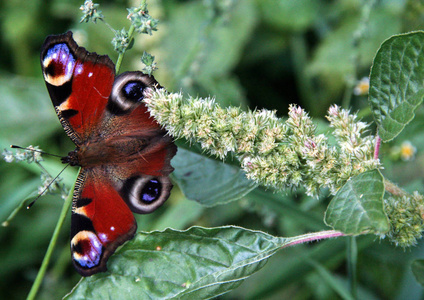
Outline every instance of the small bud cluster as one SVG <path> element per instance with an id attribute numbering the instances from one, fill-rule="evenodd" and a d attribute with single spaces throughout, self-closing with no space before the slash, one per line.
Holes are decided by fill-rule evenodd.
<path id="1" fill-rule="evenodd" d="M 42 195 L 46 193 L 51 194 L 55 194 L 60 193 L 62 199 L 65 200 L 69 193 L 69 190 L 62 181 L 63 179 L 59 177 L 54 178 L 48 173 L 44 170 L 42 170 L 41 175 L 41 186 L 38 187 L 38 195 Z"/>
<path id="2" fill-rule="evenodd" d="M 81 5 L 80 10 L 82 10 L 83 15 L 80 21 L 81 23 L 86 22 L 86 23 L 92 21 L 90 22 L 96 23 L 98 19 L 99 20 L 103 20 L 105 18 L 104 17 L 101 12 L 97 10 L 99 5 L 100 4 L 96 4 L 91 0 L 86 0 L 82 6 Z"/>
<path id="3" fill-rule="evenodd" d="M 103 22 L 116 34 L 112 40 L 112 45 L 114 46 L 114 50 L 119 53 L 121 60 L 118 57 L 117 70 L 119 69 L 123 55 L 127 50 L 131 49 L 134 43 L 133 35 L 134 31 L 147 34 L 152 35 L 152 31 L 156 31 L 157 29 L 158 20 L 151 17 L 149 14 L 146 1 L 142 1 L 141 5 L 138 7 L 127 8 L 128 12 L 127 18 L 131 21 L 132 26 L 128 31 L 124 28 L 120 30 L 114 30 L 104 19 L 104 17 L 98 9 L 99 5 L 92 2 L 92 0 L 86 0 L 80 8 L 83 14 L 81 22 L 86 22 L 93 21 L 95 24 L 97 20 L 105 21 Z M 157 69 L 153 56 L 147 53 L 144 53 L 141 59 L 146 66 L 143 70 L 149 75 L 151 75 L 153 71 Z"/>
<path id="4" fill-rule="evenodd" d="M 11 150 L 5 149 L 2 151 L 3 158 L 6 162 L 11 163 L 15 161 L 17 162 L 36 163 L 40 167 L 41 171 L 41 177 L 42 185 L 38 187 L 38 194 L 40 195 L 44 193 L 57 193 L 58 189 L 60 190 L 61 196 L 64 200 L 69 193 L 69 188 L 68 190 L 62 182 L 61 184 L 62 179 L 58 177 L 54 178 L 47 172 L 41 164 L 43 160 L 42 153 L 41 149 L 37 146 L 30 145 L 24 149 L 13 152 Z"/>
<path id="5" fill-rule="evenodd" d="M 391 225 L 391 229 L 386 235 L 391 241 L 397 245 L 404 247 L 408 247 L 416 244 L 418 239 L 422 238 L 422 233 L 424 229 L 424 197 L 416 192 L 412 195 L 404 195 L 400 197 L 390 196 L 384 200 L 384 206 Z"/>
<path id="6" fill-rule="evenodd" d="M 14 161 L 19 162 L 24 161 L 28 163 L 36 162 L 37 163 L 43 161 L 43 159 L 40 152 L 38 152 L 42 150 L 37 146 L 33 146 L 31 145 L 26 148 L 26 150 L 18 150 L 15 152 L 10 151 L 12 150 L 4 149 L 2 153 L 2 154 L 5 161 L 9 163 L 14 162 Z"/>
<path id="7" fill-rule="evenodd" d="M 155 71 L 157 68 L 156 63 L 154 60 L 155 57 L 148 53 L 144 51 L 142 56 L 141 59 L 142 63 L 146 66 L 143 69 L 144 72 L 150 76 L 152 75 L 153 71 Z"/>
<path id="8" fill-rule="evenodd" d="M 144 2 L 138 7 L 135 7 L 127 9 L 129 13 L 127 17 L 131 22 L 135 29 L 138 33 L 143 33 L 147 34 L 152 35 L 152 31 L 156 31 L 157 30 L 157 26 L 159 21 L 150 16 L 148 12 L 146 1 L 142 1 Z"/>
<path id="9" fill-rule="evenodd" d="M 211 99 L 191 98 L 184 100 L 182 95 L 177 93 L 168 93 L 163 89 L 154 91 L 151 96 L 145 100 L 152 116 L 168 130 L 169 134 L 176 138 L 185 138 L 191 142 L 199 142 L 204 150 L 223 159 L 231 152 L 239 159 L 247 177 L 265 186 L 279 189 L 305 187 L 308 195 L 317 196 L 321 188 L 329 188 L 333 195 L 351 177 L 365 171 L 379 167 L 381 163 L 373 158 L 373 136 L 363 136 L 367 127 L 365 123 L 358 121 L 356 116 L 336 106 L 332 106 L 329 110 L 328 119 L 338 142 L 336 146 L 330 146 L 326 136 L 315 134 L 316 128 L 307 114 L 298 106 L 290 106 L 289 119 L 285 122 L 277 117 L 274 111 L 262 110 L 245 112 L 236 107 L 222 108 Z"/>
<path id="10" fill-rule="evenodd" d="M 120 30 L 113 31 L 115 32 L 115 36 L 112 40 L 112 45 L 114 46 L 114 50 L 121 54 L 130 49 L 131 41 L 131 39 L 128 31 L 124 28 L 123 29 L 119 31 Z"/>

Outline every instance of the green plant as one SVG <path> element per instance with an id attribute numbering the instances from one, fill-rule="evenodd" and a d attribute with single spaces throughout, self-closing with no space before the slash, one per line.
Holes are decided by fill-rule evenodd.
<path id="1" fill-rule="evenodd" d="M 362 269 L 356 269 L 357 251 L 376 243 L 375 237 L 387 237 L 396 244 L 406 247 L 417 243 L 422 234 L 422 196 L 418 193 L 407 193 L 385 179 L 380 173 L 391 171 L 383 169 L 394 164 L 379 161 L 380 140 L 369 133 L 374 129 L 358 119 L 357 115 L 336 106 L 331 106 L 327 113 L 331 128 L 311 119 L 300 106 L 291 106 L 287 120 L 268 110 L 250 110 L 229 105 L 229 100 L 237 94 L 237 85 L 231 77 L 221 81 L 222 69 L 229 68 L 234 54 L 228 52 L 215 71 L 204 58 L 208 56 L 213 41 L 221 41 L 224 48 L 231 38 L 219 31 L 224 26 L 242 26 L 252 13 L 248 6 L 235 1 L 224 2 L 207 1 L 209 16 L 200 34 L 201 40 L 173 71 L 175 76 L 169 83 L 170 88 L 185 87 L 193 94 L 202 93 L 207 86 L 217 101 L 200 97 L 184 98 L 183 94 L 157 90 L 149 104 L 152 114 L 177 138 L 184 138 L 178 156 L 173 162 L 175 169 L 175 180 L 186 197 L 199 202 L 180 202 L 162 215 L 162 223 L 174 229 L 139 233 L 135 239 L 124 246 L 109 260 L 109 272 L 82 280 L 68 297 L 92 297 L 123 296 L 120 287 L 137 291 L 136 297 L 169 297 L 173 296 L 203 298 L 216 296 L 233 289 L 263 266 L 272 256 L 289 257 L 280 264 L 274 264 L 265 271 L 268 279 L 261 280 L 249 296 L 253 298 L 279 292 L 277 286 L 294 286 L 299 277 L 312 286 L 314 282 L 326 282 L 327 290 L 304 293 L 320 298 L 330 294 L 349 299 L 364 291 L 358 288 L 357 277 Z M 375 58 L 370 78 L 370 101 L 380 137 L 386 142 L 401 134 L 404 127 L 413 120 L 415 109 L 419 115 L 422 98 L 421 46 L 424 42 L 423 33 L 416 32 L 411 34 L 395 36 L 383 43 Z M 361 42 L 366 39 L 366 29 L 387 13 L 378 6 L 373 16 L 374 3 L 361 7 L 358 19 L 351 24 L 360 24 L 355 32 L 355 45 L 352 50 L 354 63 L 344 70 L 346 87 L 343 105 L 348 106 L 363 57 Z M 302 61 L 302 39 L 295 35 L 291 40 L 299 80 L 305 99 L 311 99 L 307 106 L 333 93 L 339 79 L 330 66 L 319 66 L 319 57 L 309 69 L 313 73 L 326 67 L 332 79 L 322 84 L 328 85 L 327 95 L 315 93 L 313 81 L 308 79 Z M 340 259 L 340 251 L 319 248 L 309 251 L 303 244 L 287 250 L 280 248 L 299 243 L 344 235 L 358 236 L 349 238 L 348 266 L 351 289 L 347 288 L 342 279 L 328 272 Z M 235 199 L 246 210 L 262 216 L 263 224 L 238 224 L 244 226 L 214 226 L 226 223 L 233 209 L 239 213 Z M 116 41 L 125 47 L 119 51 L 117 70 L 125 51 L 134 43 L 131 30 L 117 32 Z M 303 28 L 313 16 L 314 4 L 303 4 L 302 19 L 281 26 Z M 185 150 L 189 144 L 202 146 L 205 151 L 225 160 L 226 164 Z M 273 27 L 285 20 L 281 16 L 272 17 L 274 7 L 271 0 L 261 6 Z M 190 11 L 193 16 L 200 8 L 194 4 L 183 8 L 175 4 L 175 19 Z M 177 230 L 191 224 L 204 210 L 206 215 L 197 222 L 212 228 L 193 227 L 185 231 Z M 323 231 L 322 210 L 316 208 L 327 205 L 325 220 L 335 231 Z M 182 211 L 192 216 L 178 223 Z M 296 9 L 296 4 L 282 4 L 286 10 Z M 326 192 L 334 197 L 329 204 L 324 201 Z M 332 245 L 336 250 L 344 241 L 337 239 Z M 92 13 L 99 21 L 105 18 L 99 13 Z M 213 210 L 203 207 L 226 204 Z M 419 274 L 419 261 L 414 266 L 415 273 Z M 320 196 L 320 201 L 302 195 Z M 176 51 L 174 60 L 184 56 Z M 272 235 L 252 229 L 269 230 Z M 317 114 L 318 108 L 311 108 L 311 114 Z M 236 12 L 236 8 L 244 14 L 242 19 Z M 325 56 L 323 49 L 317 56 Z M 289 194 L 277 193 L 280 189 Z M 205 69 L 196 68 L 201 63 Z M 191 272 L 181 273 L 181 268 Z M 265 192 L 260 186 L 269 187 Z M 298 195 L 298 203 L 292 195 Z M 300 232 L 316 232 L 304 235 Z M 366 108 L 359 113 L 366 114 Z M 236 166 L 240 163 L 243 171 Z"/>

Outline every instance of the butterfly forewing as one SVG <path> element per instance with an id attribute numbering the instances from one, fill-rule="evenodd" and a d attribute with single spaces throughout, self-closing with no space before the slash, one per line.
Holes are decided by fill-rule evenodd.
<path id="1" fill-rule="evenodd" d="M 42 49 L 41 56 L 41 63 L 44 77 L 51 99 L 61 121 L 67 133 L 74 142 L 81 142 L 87 139 L 99 125 L 110 95 L 115 76 L 115 71 L 113 62 L 106 56 L 100 56 L 94 53 L 89 53 L 83 48 L 78 46 L 72 37 L 72 32 L 65 33 L 67 34 L 56 36 L 49 36 L 46 40 Z"/>

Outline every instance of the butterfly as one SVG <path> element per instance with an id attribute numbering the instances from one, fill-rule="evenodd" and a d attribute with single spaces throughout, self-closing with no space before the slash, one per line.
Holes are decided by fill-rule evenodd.
<path id="1" fill-rule="evenodd" d="M 71 220 L 71 253 L 74 266 L 83 277 L 107 270 L 106 262 L 119 245 L 133 238 L 137 228 L 136 222 L 132 212 L 144 214 L 152 212 L 164 203 L 169 196 L 172 186 L 169 176 L 173 169 L 170 162 L 178 150 L 172 139 L 150 115 L 142 100 L 148 97 L 153 90 L 160 87 L 154 78 L 139 72 L 125 72 L 115 77 L 115 65 L 107 55 L 99 55 L 78 46 L 74 40 L 71 31 L 61 35 L 52 35 L 47 37 L 42 47 L 41 56 L 42 71 L 49 94 L 57 115 L 66 133 L 77 147 L 61 159 L 63 163 L 81 167 L 74 189 Z"/>

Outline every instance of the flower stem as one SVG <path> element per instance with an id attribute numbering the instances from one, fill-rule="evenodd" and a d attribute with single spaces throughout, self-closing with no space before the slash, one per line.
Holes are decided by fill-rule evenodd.
<path id="1" fill-rule="evenodd" d="M 115 71 L 117 75 L 118 74 L 121 66 L 124 55 L 126 51 L 126 48 L 125 51 L 124 51 L 120 53 L 119 54 L 115 67 Z M 135 28 L 133 25 L 131 25 L 128 32 L 130 42 L 133 39 Z"/>
<path id="2" fill-rule="evenodd" d="M 45 274 L 55 246 L 61 229 L 63 225 L 66 216 L 71 206 L 73 197 L 73 188 L 72 188 L 66 199 L 64 203 L 57 223 L 44 258 L 36 278 L 27 297 L 27 300 L 35 299 L 35 297 L 40 287 Z"/>

